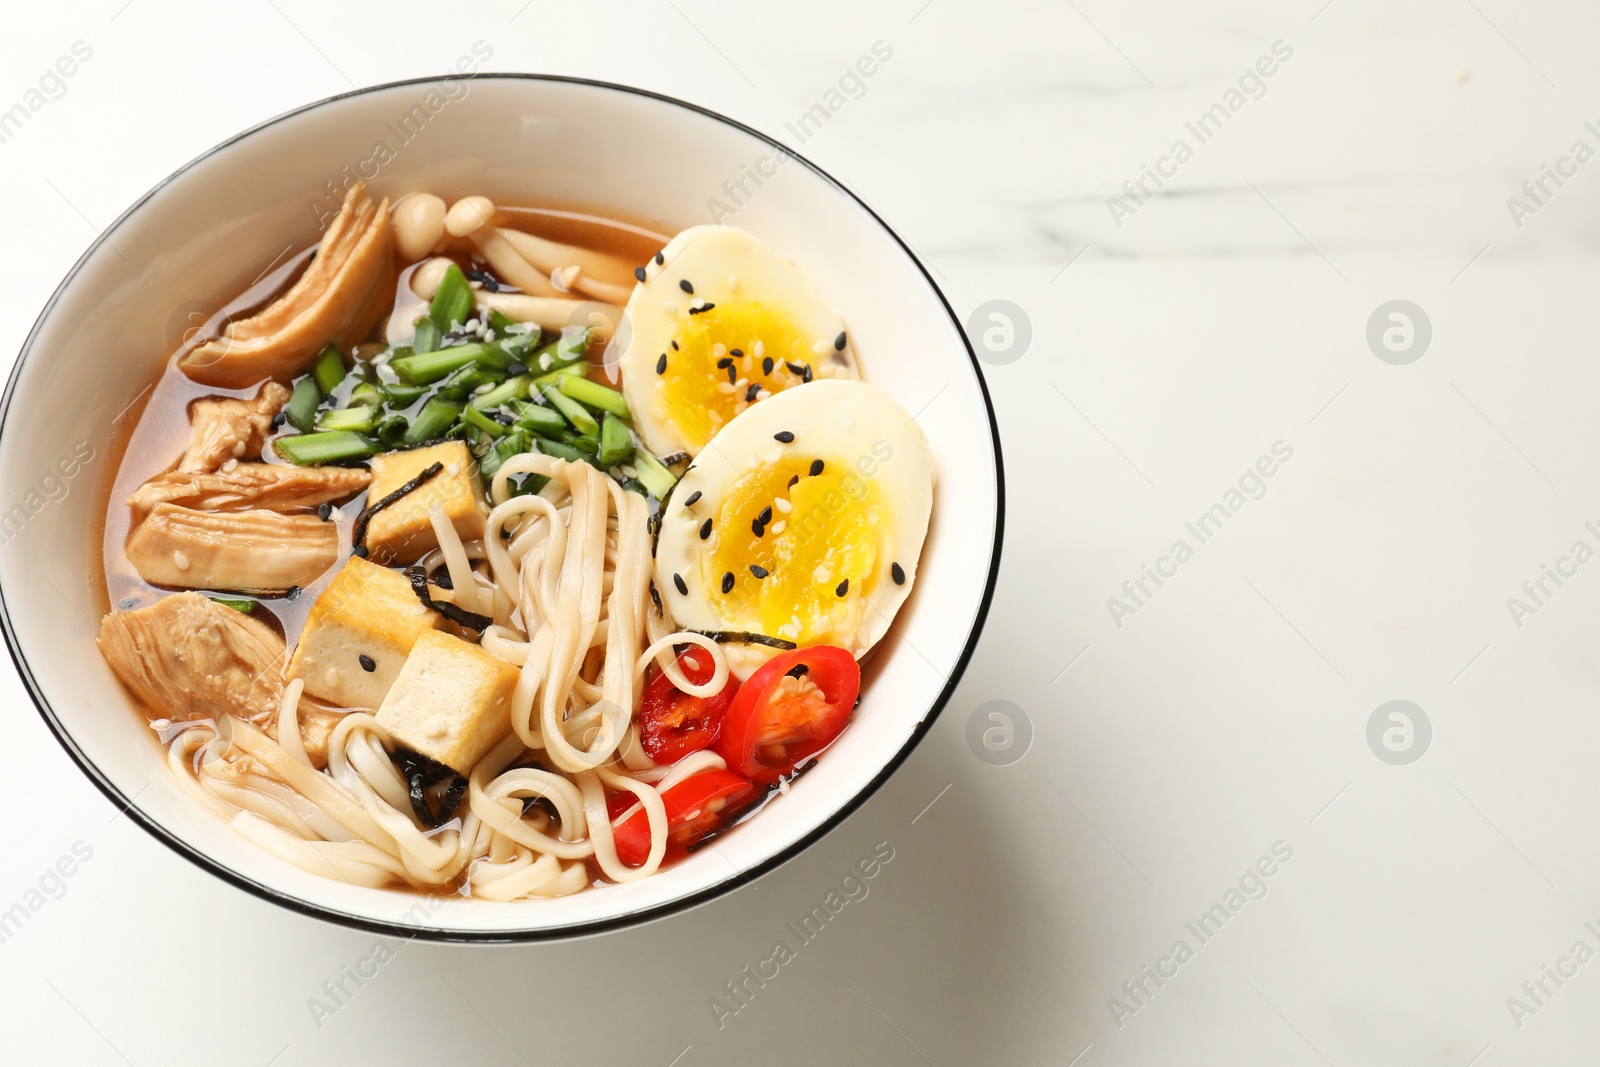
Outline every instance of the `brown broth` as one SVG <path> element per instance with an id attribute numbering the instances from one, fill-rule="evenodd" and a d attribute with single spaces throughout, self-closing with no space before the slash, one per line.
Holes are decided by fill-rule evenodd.
<path id="1" fill-rule="evenodd" d="M 178 360 L 188 351 L 220 335 L 228 323 L 254 315 L 293 285 L 310 261 L 315 243 L 270 266 L 251 286 L 186 335 L 181 345 L 168 357 L 136 408 L 110 444 L 115 473 L 107 489 L 100 553 L 91 563 L 102 579 L 103 609 L 146 607 L 170 591 L 143 581 L 123 551 L 131 530 L 130 513 L 124 502 L 142 483 L 175 467 L 189 439 L 188 407 L 200 397 L 254 397 L 260 385 L 235 391 L 202 385 L 189 379 L 178 367 Z M 499 205 L 497 219 L 507 225 L 549 239 L 643 263 L 669 240 L 657 223 L 567 203 L 519 206 Z M 291 648 L 301 635 L 310 605 L 337 572 L 331 571 L 293 597 L 260 597 L 255 614 L 284 635 Z M 400 272 L 394 301 L 369 340 L 381 342 L 392 317 L 407 331 L 423 304 L 408 288 L 413 265 Z M 337 510 L 342 556 L 349 552 L 353 521 L 365 498 L 360 493 Z M 465 267 L 475 266 L 467 242 L 452 242 L 444 251 Z M 609 379 L 596 353 L 591 353 L 589 376 L 603 382 Z M 280 462 L 268 446 L 264 461 Z"/>

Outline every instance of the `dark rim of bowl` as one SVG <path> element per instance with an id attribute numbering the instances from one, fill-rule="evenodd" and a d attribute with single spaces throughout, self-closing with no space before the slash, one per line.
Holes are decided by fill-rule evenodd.
<path id="1" fill-rule="evenodd" d="M 988 417 L 995 463 L 996 505 L 993 548 L 983 593 L 964 646 L 939 695 L 898 752 L 848 802 L 803 837 L 762 862 L 702 890 L 656 906 L 611 918 L 545 929 L 470 931 L 382 922 L 311 903 L 245 877 L 187 843 L 145 814 L 80 750 L 56 716 L 23 655 L 3 590 L 0 586 L 0 626 L 8 651 L 33 701 L 53 735 L 88 778 L 122 812 L 169 848 L 217 877 L 260 898 L 312 918 L 380 934 L 444 942 L 506 944 L 575 939 L 637 926 L 695 908 L 769 873 L 822 838 L 862 806 L 909 756 L 943 711 L 972 656 L 988 615 L 998 576 L 1004 532 L 1005 497 L 1001 442 L 993 405 L 969 338 L 949 303 L 912 248 L 850 188 L 812 162 L 764 133 L 705 107 L 635 87 L 586 78 L 532 73 L 487 73 L 472 76 L 472 80 L 532 81 L 569 84 L 633 95 L 669 104 L 720 122 L 794 158 L 864 210 L 916 266 L 962 338 Z M 312 110 L 350 98 L 404 86 L 439 83 L 441 75 L 388 82 L 321 99 L 266 120 L 206 150 L 155 185 L 101 232 L 56 288 L 24 342 L 0 400 L 0 434 L 4 429 L 18 379 L 43 323 L 85 264 L 123 223 L 160 190 L 207 158 L 262 130 Z"/>

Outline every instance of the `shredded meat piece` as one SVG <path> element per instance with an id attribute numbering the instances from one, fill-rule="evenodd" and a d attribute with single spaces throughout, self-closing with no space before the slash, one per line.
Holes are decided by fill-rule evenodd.
<path id="1" fill-rule="evenodd" d="M 291 396 L 287 387 L 275 382 L 265 383 L 254 399 L 207 398 L 196 401 L 192 407 L 190 441 L 177 470 L 186 473 L 215 471 L 230 459 L 258 458 L 275 416 Z"/>
<path id="2" fill-rule="evenodd" d="M 201 511 L 164 503 L 155 505 L 126 542 L 126 556 L 146 582 L 166 587 L 263 592 L 282 592 L 293 586 L 308 586 L 337 562 L 339 539 L 336 525 L 311 514 L 286 515 L 261 509 L 233 512 Z"/>
<path id="3" fill-rule="evenodd" d="M 297 282 L 277 300 L 253 317 L 231 323 L 221 336 L 183 355 L 178 365 L 190 378 L 207 384 L 238 388 L 269 378 L 284 382 L 309 368 L 325 345 L 336 344 L 342 351 L 365 338 L 392 300 L 395 281 L 393 243 L 387 200 L 374 204 L 362 182 L 352 185 L 340 210 L 320 242 L 315 257 Z"/>
<path id="4" fill-rule="evenodd" d="M 276 713 L 282 694 L 285 642 L 266 625 L 236 610 L 192 592 L 164 597 L 151 606 L 133 611 L 112 611 L 103 618 L 98 639 L 99 649 L 117 677 L 152 714 L 177 720 L 230 715 L 257 720 Z"/>
<path id="5" fill-rule="evenodd" d="M 297 467 L 243 462 L 229 470 L 212 473 L 175 471 L 158 476 L 140 487 L 126 500 L 137 523 L 157 504 L 170 503 L 192 509 L 211 511 L 253 507 L 283 512 L 301 510 L 346 498 L 367 487 L 372 475 L 364 469 L 332 467 Z"/>

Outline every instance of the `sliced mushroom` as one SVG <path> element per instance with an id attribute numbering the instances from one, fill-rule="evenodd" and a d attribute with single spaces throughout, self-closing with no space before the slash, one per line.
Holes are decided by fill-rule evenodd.
<path id="1" fill-rule="evenodd" d="M 284 640 L 260 621 L 193 592 L 163 597 L 153 605 L 133 611 L 112 611 L 103 618 L 98 639 L 99 648 L 116 676 L 151 713 L 176 720 L 232 715 L 258 720 L 276 712 L 283 689 Z"/>
<path id="2" fill-rule="evenodd" d="M 592 326 L 603 341 L 610 338 L 621 320 L 622 308 L 617 305 L 568 297 L 547 297 L 508 293 L 495 293 L 480 289 L 474 291 L 475 306 L 481 312 L 496 310 L 514 321 L 534 323 L 542 329 L 559 331 L 568 326 Z M 436 293 L 444 271 L 453 262 L 446 257 L 437 257 L 422 264 L 411 276 L 411 288 L 421 300 L 430 301 Z"/>
<path id="3" fill-rule="evenodd" d="M 451 207 L 445 218 L 445 229 L 451 236 L 468 238 L 498 277 L 529 295 L 557 298 L 562 295 L 545 274 L 523 257 L 492 222 L 495 206 L 486 196 L 465 197 Z"/>
<path id="4" fill-rule="evenodd" d="M 145 582 L 174 588 L 277 592 L 309 585 L 338 561 L 339 537 L 336 525 L 311 514 L 286 515 L 259 509 L 234 512 L 200 511 L 168 503 L 156 504 L 127 541 L 125 553 Z"/>
<path id="5" fill-rule="evenodd" d="M 259 463 L 241 463 L 228 470 L 213 472 L 169 472 L 152 479 L 133 493 L 127 501 L 137 523 L 154 507 L 165 502 L 196 510 L 213 511 L 246 508 L 263 508 L 279 512 L 302 510 L 351 496 L 366 487 L 372 478 L 369 471 L 357 468 L 327 467 L 299 467 Z"/>
<path id="6" fill-rule="evenodd" d="M 258 457 L 274 418 L 291 395 L 287 387 L 275 382 L 267 382 L 253 399 L 207 398 L 196 401 L 190 411 L 191 426 L 190 441 L 178 467 L 180 472 L 205 472 L 215 470 L 230 459 L 242 459 Z"/>
<path id="7" fill-rule="evenodd" d="M 559 271 L 562 276 L 562 284 L 568 291 L 575 290 L 605 302 L 622 305 L 629 299 L 635 281 L 626 263 L 617 257 L 549 240 L 521 231 L 501 228 L 499 232 L 524 259 L 555 279 Z"/>
<path id="8" fill-rule="evenodd" d="M 228 324 L 223 336 L 185 354 L 178 364 L 190 378 L 210 385 L 241 388 L 269 377 L 283 382 L 306 370 L 325 346 L 332 343 L 344 349 L 366 337 L 391 301 L 394 278 L 393 242 L 387 200 L 374 205 L 363 183 L 358 182 L 348 191 L 343 205 L 324 236 L 310 265 L 290 290 L 257 315 Z"/>

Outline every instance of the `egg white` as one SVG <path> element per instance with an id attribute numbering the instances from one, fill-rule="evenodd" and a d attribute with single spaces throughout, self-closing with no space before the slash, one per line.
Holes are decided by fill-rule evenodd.
<path id="1" fill-rule="evenodd" d="M 757 404 L 799 380 L 779 366 L 772 375 L 760 372 L 760 358 L 742 338 L 729 347 L 740 347 L 745 357 L 735 369 L 735 382 L 696 382 L 688 398 L 670 398 L 663 384 L 688 366 L 688 353 L 672 344 L 692 336 L 696 318 L 721 305 L 724 315 L 741 305 L 760 304 L 782 319 L 803 345 L 814 380 L 860 377 L 842 318 L 807 281 L 798 267 L 747 231 L 727 226 L 703 225 L 680 231 L 644 269 L 646 279 L 635 287 L 626 306 L 627 344 L 618 360 L 625 396 L 644 444 L 659 456 L 685 451 L 694 456 L 704 446 L 691 420 L 722 418 L 708 415 L 709 405 L 731 398 L 733 406 L 743 411 L 745 393 L 752 384 L 772 387 L 749 404 Z"/>
<path id="2" fill-rule="evenodd" d="M 762 632 L 759 608 L 716 604 L 714 592 L 722 577 L 711 562 L 724 536 L 745 536 L 742 528 L 727 532 L 717 529 L 724 501 L 744 478 L 778 468 L 777 485 L 790 466 L 806 470 L 820 458 L 826 474 L 839 477 L 843 492 L 880 502 L 885 521 L 875 529 L 875 569 L 846 593 L 859 601 L 859 612 L 846 601 L 828 606 L 855 618 L 802 644 L 834 644 L 860 657 L 882 638 L 913 586 L 931 512 L 934 478 L 932 459 L 922 429 L 883 390 L 856 380 L 817 381 L 781 392 L 739 414 L 711 440 L 674 489 L 663 510 L 656 553 L 656 586 L 679 627 L 711 631 Z M 791 503 L 789 512 L 775 509 L 766 537 L 827 535 L 830 504 L 815 504 L 807 515 Z M 736 675 L 743 678 L 777 651 L 764 645 L 732 643 L 724 646 Z M 833 573 L 801 579 L 822 587 L 823 598 L 835 596 Z M 756 590 L 755 579 L 742 571 L 734 577 L 741 590 Z M 711 537 L 702 539 L 702 526 L 713 519 Z M 895 582 L 891 564 L 898 564 L 903 581 Z M 779 631 L 766 636 L 789 639 L 798 635 Z M 776 438 L 793 434 L 787 443 Z"/>

